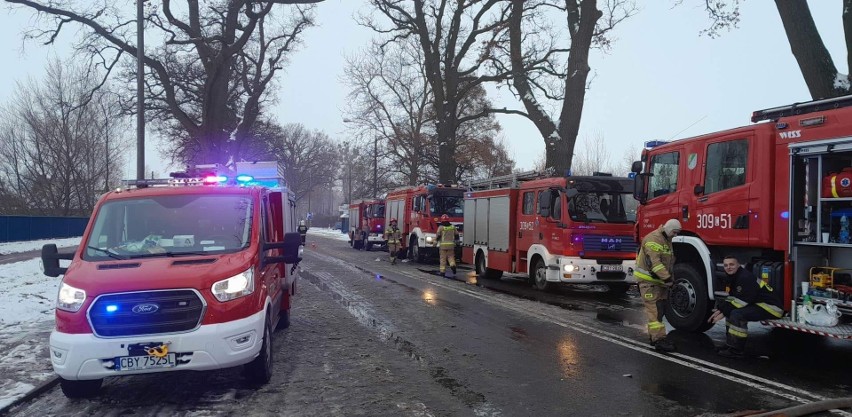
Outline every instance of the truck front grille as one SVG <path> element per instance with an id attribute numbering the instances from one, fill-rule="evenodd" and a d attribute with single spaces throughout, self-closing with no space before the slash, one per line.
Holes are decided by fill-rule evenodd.
<path id="1" fill-rule="evenodd" d="M 206 306 L 205 302 L 197 291 L 188 289 L 170 290 L 107 294 L 99 296 L 88 310 L 89 321 L 96 336 L 103 337 L 118 337 L 183 332 L 193 330 L 200 325 Z"/>
<path id="2" fill-rule="evenodd" d="M 638 247 L 633 237 L 631 236 L 622 236 L 604 235 L 592 234 L 592 235 L 583 235 L 583 249 L 587 252 L 637 252 Z"/>

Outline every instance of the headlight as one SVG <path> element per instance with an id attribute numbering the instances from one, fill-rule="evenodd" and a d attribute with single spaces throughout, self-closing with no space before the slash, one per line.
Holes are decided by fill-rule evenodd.
<path id="1" fill-rule="evenodd" d="M 251 294 L 254 290 L 253 269 L 250 268 L 245 271 L 227 279 L 214 283 L 211 289 L 215 298 L 221 302 L 229 301 L 238 298 Z"/>
<path id="2" fill-rule="evenodd" d="M 435 239 L 431 236 L 426 236 L 425 241 L 428 244 L 432 244 L 434 240 Z"/>
<path id="3" fill-rule="evenodd" d="M 84 290 L 76 288 L 66 284 L 63 282 L 60 286 L 58 295 L 56 308 L 62 310 L 72 312 L 76 312 L 80 310 L 86 298 L 86 293 Z"/>
<path id="4" fill-rule="evenodd" d="M 567 264 L 563 266 L 565 272 L 573 272 L 579 269 L 579 268 L 572 264 Z"/>

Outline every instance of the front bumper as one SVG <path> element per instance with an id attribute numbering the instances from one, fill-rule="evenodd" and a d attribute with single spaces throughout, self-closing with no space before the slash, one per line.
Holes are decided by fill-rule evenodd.
<path id="1" fill-rule="evenodd" d="M 261 311 L 249 317 L 224 323 L 205 325 L 191 332 L 186 333 L 112 338 L 100 338 L 90 334 L 71 334 L 54 331 L 50 337 L 50 357 L 55 373 L 64 379 L 71 380 L 88 380 L 114 376 L 188 370 L 200 371 L 227 368 L 242 365 L 254 359 L 260 351 L 265 322 L 265 311 Z M 127 346 L 134 344 L 144 344 L 153 342 L 168 343 L 168 351 L 176 353 L 177 365 L 169 368 L 124 371 L 115 369 L 114 358 L 129 355 Z"/>
<path id="2" fill-rule="evenodd" d="M 558 257 L 555 264 L 552 263 L 547 266 L 547 281 L 551 282 L 572 283 L 581 283 L 585 284 L 592 283 L 623 283 L 634 284 L 638 281 L 633 274 L 635 267 L 635 260 L 622 260 L 620 264 L 601 263 L 595 259 L 586 259 L 575 257 Z M 616 265 L 621 267 L 621 271 L 616 271 L 610 270 Z M 571 266 L 567 270 L 566 266 Z"/>

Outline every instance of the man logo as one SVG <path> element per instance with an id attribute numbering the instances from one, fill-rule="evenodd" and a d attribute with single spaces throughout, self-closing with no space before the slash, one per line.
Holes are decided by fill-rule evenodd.
<path id="1" fill-rule="evenodd" d="M 157 304 L 149 303 L 143 304 L 138 304 L 132 307 L 131 311 L 136 314 L 151 314 L 156 312 L 159 310 L 159 306 Z"/>

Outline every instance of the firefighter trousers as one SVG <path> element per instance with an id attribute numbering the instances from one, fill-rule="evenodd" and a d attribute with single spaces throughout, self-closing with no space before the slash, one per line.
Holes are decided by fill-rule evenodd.
<path id="1" fill-rule="evenodd" d="M 389 259 L 391 264 L 395 264 L 396 262 L 397 253 L 399 248 L 399 244 L 395 243 L 389 243 L 388 245 Z"/>
<path id="2" fill-rule="evenodd" d="M 663 285 L 659 285 L 641 281 L 638 285 L 644 305 L 644 309 L 646 314 L 649 337 L 652 344 L 666 337 L 666 330 L 665 325 L 662 320 L 668 303 L 668 288 Z"/>
<path id="3" fill-rule="evenodd" d="M 748 322 L 766 320 L 778 318 L 771 313 L 758 305 L 751 304 L 744 307 L 733 309 L 726 318 L 726 326 L 727 330 L 726 337 L 726 342 L 727 346 L 734 350 L 741 352 L 744 350 L 748 334 Z"/>
<path id="4" fill-rule="evenodd" d="M 440 261 L 439 268 L 440 273 L 443 274 L 445 271 L 448 262 L 450 267 L 455 274 L 456 269 L 455 256 L 455 247 L 441 247 L 439 250 L 439 257 Z"/>

